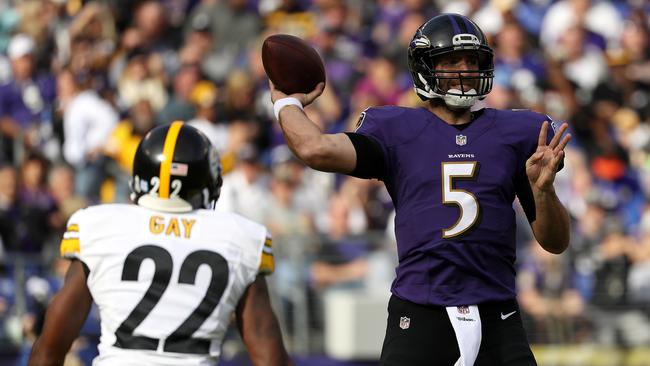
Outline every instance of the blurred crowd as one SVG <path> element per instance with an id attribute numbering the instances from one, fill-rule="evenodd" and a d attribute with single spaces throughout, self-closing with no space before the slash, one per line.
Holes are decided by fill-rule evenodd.
<path id="1" fill-rule="evenodd" d="M 571 246 L 565 255 L 556 256 L 543 252 L 534 240 L 523 215 L 519 215 L 518 260 L 520 300 L 531 343 L 595 342 L 629 346 L 650 344 L 650 4 L 642 0 L 434 0 L 153 0 L 0 0 L 0 357 L 15 357 L 21 365 L 42 322 L 43 309 L 61 284 L 68 263 L 57 258 L 59 239 L 67 219 L 76 209 L 103 202 L 129 202 L 129 181 L 136 145 L 151 127 L 181 119 L 203 131 L 221 154 L 225 181 L 218 209 L 233 211 L 269 226 L 275 238 L 277 268 L 272 287 L 288 337 L 296 335 L 297 325 L 323 330 L 319 300 L 329 289 L 358 288 L 388 291 L 396 263 L 392 229 L 392 206 L 382 183 L 309 170 L 291 154 L 272 115 L 268 84 L 260 56 L 262 42 L 268 34 L 288 33 L 305 38 L 318 50 L 326 65 L 327 85 L 323 96 L 304 111 L 327 132 L 352 131 L 361 111 L 370 106 L 389 104 L 419 106 L 406 66 L 406 49 L 417 26 L 440 12 L 462 13 L 474 19 L 487 35 L 495 51 L 496 72 L 493 92 L 476 107 L 532 109 L 569 124 L 573 137 L 555 187 L 573 219 Z M 80 364 L 92 357 L 99 332 L 96 315 L 91 316 L 75 349 Z"/>

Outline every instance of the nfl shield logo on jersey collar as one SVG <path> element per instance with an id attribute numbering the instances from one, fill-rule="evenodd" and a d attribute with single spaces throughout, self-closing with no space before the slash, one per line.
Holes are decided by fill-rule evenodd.
<path id="1" fill-rule="evenodd" d="M 408 329 L 410 326 L 410 318 L 406 317 L 400 317 L 400 323 L 399 325 L 401 329 Z"/>
<path id="2" fill-rule="evenodd" d="M 460 134 L 458 135 L 456 135 L 456 144 L 460 146 L 462 146 L 466 145 L 467 141 L 467 136 Z"/>

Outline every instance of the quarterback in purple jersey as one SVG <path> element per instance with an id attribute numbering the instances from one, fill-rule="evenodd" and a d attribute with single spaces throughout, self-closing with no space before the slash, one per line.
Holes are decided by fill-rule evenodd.
<path id="1" fill-rule="evenodd" d="M 324 135 L 300 109 L 322 94 L 323 84 L 308 94 L 286 95 L 271 85 L 274 108 L 288 143 L 294 153 L 314 169 L 383 180 L 391 197 L 396 211 L 395 226 L 399 260 L 388 309 L 388 324 L 381 357 L 381 365 L 536 365 L 523 329 L 515 292 L 515 224 L 514 199 L 519 197 L 536 239 L 545 250 L 558 254 L 568 247 L 570 218 L 554 191 L 553 184 L 556 172 L 562 165 L 564 149 L 570 138 L 566 124 L 557 127 L 547 116 L 530 111 L 484 109 L 473 111 L 471 107 L 491 91 L 493 76 L 493 52 L 480 28 L 465 16 L 441 13 L 418 28 L 408 49 L 408 62 L 416 93 L 427 105 L 422 108 L 387 107 L 368 108 L 360 117 L 356 132 Z"/>

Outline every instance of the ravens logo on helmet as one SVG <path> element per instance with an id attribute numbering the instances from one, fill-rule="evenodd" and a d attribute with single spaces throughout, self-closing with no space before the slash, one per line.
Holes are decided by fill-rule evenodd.
<path id="1" fill-rule="evenodd" d="M 221 168 L 219 155 L 206 136 L 198 130 L 180 121 L 176 121 L 170 124 L 157 127 L 148 132 L 138 146 L 134 159 L 132 179 L 130 183 L 131 197 L 134 202 L 142 206 L 158 210 L 173 212 L 184 212 L 200 208 L 213 208 L 219 196 L 222 183 Z"/>

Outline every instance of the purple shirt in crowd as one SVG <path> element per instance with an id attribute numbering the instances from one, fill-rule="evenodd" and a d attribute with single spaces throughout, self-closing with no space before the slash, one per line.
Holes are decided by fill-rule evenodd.
<path id="1" fill-rule="evenodd" d="M 56 81 L 54 77 L 48 75 L 36 77 L 32 82 L 19 83 L 13 80 L 6 84 L 0 86 L 0 117 L 12 117 L 21 127 L 25 128 L 35 122 L 39 122 L 43 119 L 42 112 L 49 110 L 56 96 Z"/>

